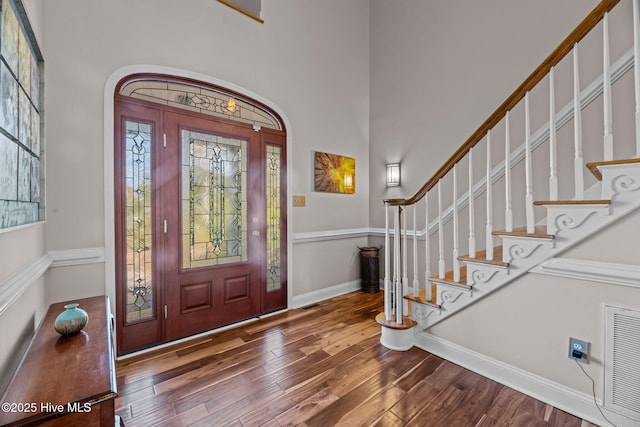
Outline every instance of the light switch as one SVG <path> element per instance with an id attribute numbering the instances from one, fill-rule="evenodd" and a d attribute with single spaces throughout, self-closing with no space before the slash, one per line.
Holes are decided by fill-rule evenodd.
<path id="1" fill-rule="evenodd" d="M 304 207 L 306 204 L 306 197 L 304 196 L 293 196 L 293 206 L 296 207 Z"/>

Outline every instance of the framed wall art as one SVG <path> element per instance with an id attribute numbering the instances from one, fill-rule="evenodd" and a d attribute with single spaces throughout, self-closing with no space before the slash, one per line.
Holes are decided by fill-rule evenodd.
<path id="1" fill-rule="evenodd" d="M 349 194 L 354 194 L 356 178 L 355 173 L 355 158 L 321 152 L 314 152 L 314 190 L 320 192 L 325 192 Z"/>

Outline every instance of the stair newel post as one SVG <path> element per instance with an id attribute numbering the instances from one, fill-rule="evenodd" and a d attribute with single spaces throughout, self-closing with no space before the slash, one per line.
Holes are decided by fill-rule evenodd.
<path id="1" fill-rule="evenodd" d="M 417 242 L 418 238 L 417 227 L 417 204 L 414 204 L 413 207 L 413 292 L 414 296 L 419 296 L 420 286 L 418 271 L 418 257 Z"/>
<path id="2" fill-rule="evenodd" d="M 583 154 L 582 132 L 580 91 L 579 74 L 578 43 L 575 43 L 573 50 L 573 66 L 574 88 L 574 161 L 574 182 L 575 200 L 582 200 L 584 191 L 584 179 L 582 169 L 584 167 Z"/>
<path id="3" fill-rule="evenodd" d="M 555 201 L 558 200 L 558 189 L 557 166 L 557 141 L 555 99 L 555 88 L 554 67 L 552 67 L 549 72 L 550 88 L 550 95 L 549 93 L 550 102 L 549 141 L 550 163 L 549 192 L 549 200 Z"/>
<path id="4" fill-rule="evenodd" d="M 430 246 L 429 219 L 429 211 L 428 192 L 424 196 L 425 204 L 425 267 L 425 298 L 428 302 L 432 300 L 431 284 L 430 279 L 432 274 L 431 271 Z"/>
<path id="5" fill-rule="evenodd" d="M 535 222 L 533 204 L 533 190 L 532 167 L 532 161 L 530 127 L 529 92 L 526 92 L 525 97 L 525 174 L 525 182 L 526 188 L 525 193 L 526 233 L 534 233 L 535 229 Z"/>
<path id="6" fill-rule="evenodd" d="M 402 252 L 402 230 L 401 226 L 403 210 L 401 206 L 397 206 L 394 236 L 394 244 L 395 248 L 394 252 L 396 252 L 394 273 L 395 281 L 394 301 L 395 311 L 396 323 L 401 324 L 403 323 L 403 300 L 402 279 L 403 275 L 402 268 L 403 262 L 402 260 L 404 255 Z"/>
<path id="7" fill-rule="evenodd" d="M 453 174 L 453 254 L 452 252 L 453 258 L 452 262 L 453 264 L 453 278 L 454 282 L 460 282 L 460 263 L 458 259 L 459 255 L 459 232 L 458 215 L 457 192 L 457 164 L 454 164 L 452 172 Z"/>
<path id="8" fill-rule="evenodd" d="M 486 260 L 493 260 L 494 256 L 493 251 L 493 228 L 492 189 L 491 166 L 491 133 L 490 129 L 487 133 L 487 142 L 486 165 L 486 233 L 485 237 L 486 247 Z"/>
<path id="9" fill-rule="evenodd" d="M 473 147 L 470 147 L 468 154 L 468 204 L 469 226 L 469 240 L 468 245 L 469 257 L 473 260 L 476 256 L 476 245 L 475 228 L 474 197 L 474 193 L 473 189 L 474 185 L 473 170 Z"/>
<path id="10" fill-rule="evenodd" d="M 445 270 L 446 272 L 444 253 L 443 225 L 442 204 L 441 179 L 438 182 L 438 226 L 439 248 L 438 276 L 441 280 L 445 278 Z"/>
<path id="11" fill-rule="evenodd" d="M 605 13 L 603 19 L 603 93 L 604 129 L 604 152 L 603 159 L 606 161 L 613 160 L 613 131 L 611 82 L 610 59 L 609 28 L 608 21 L 608 13 Z"/>
<path id="12" fill-rule="evenodd" d="M 635 106 L 636 153 L 636 157 L 640 157 L 640 9 L 638 4 L 638 0 L 633 0 L 633 33 L 634 41 L 633 45 L 634 53 L 634 62 Z"/>
<path id="13" fill-rule="evenodd" d="M 392 294 L 389 277 L 390 267 L 389 225 L 389 204 L 385 201 L 385 223 L 384 258 L 384 269 L 385 273 L 384 280 L 384 307 L 385 321 L 390 321 L 392 317 L 391 312 L 392 314 Z"/>

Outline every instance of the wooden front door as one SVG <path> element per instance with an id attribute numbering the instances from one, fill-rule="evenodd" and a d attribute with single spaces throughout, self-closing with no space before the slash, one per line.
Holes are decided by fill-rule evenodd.
<path id="1" fill-rule="evenodd" d="M 182 114 L 165 113 L 167 155 L 163 179 L 167 182 L 164 193 L 163 218 L 166 222 L 165 245 L 166 255 L 161 267 L 164 280 L 167 310 L 166 339 L 171 340 L 233 322 L 260 315 L 260 283 L 264 249 L 265 206 L 262 179 L 262 160 L 259 134 L 248 127 L 218 123 Z"/>
<path id="2" fill-rule="evenodd" d="M 267 129 L 122 97 L 116 97 L 115 183 L 117 320 L 118 352 L 123 353 L 184 337 L 284 308 L 287 304 L 286 259 L 286 178 L 285 135 L 283 131 Z"/>

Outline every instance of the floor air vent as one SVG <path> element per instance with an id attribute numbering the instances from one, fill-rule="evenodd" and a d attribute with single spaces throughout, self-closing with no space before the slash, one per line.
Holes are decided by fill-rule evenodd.
<path id="1" fill-rule="evenodd" d="M 606 348 L 605 371 L 605 406 L 610 410 L 640 421 L 640 311 L 629 310 L 617 307 L 606 306 Z"/>

